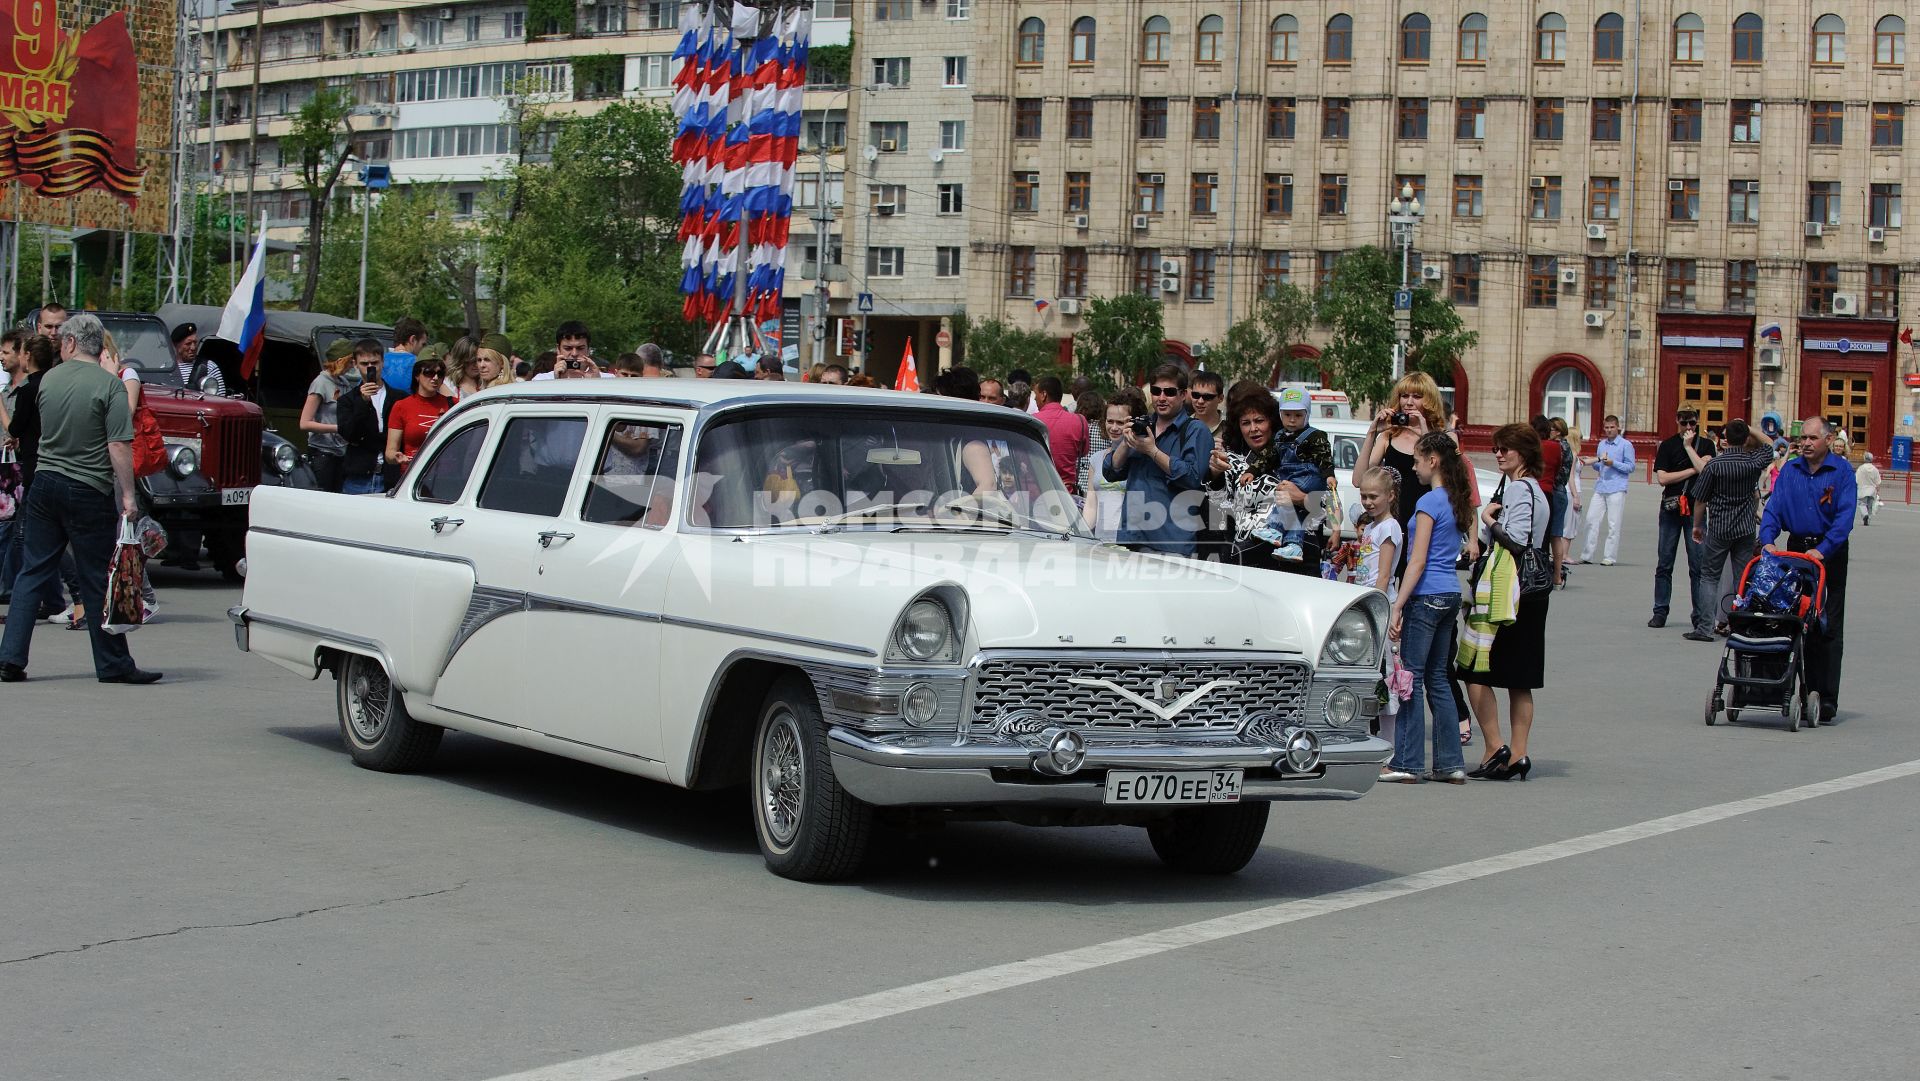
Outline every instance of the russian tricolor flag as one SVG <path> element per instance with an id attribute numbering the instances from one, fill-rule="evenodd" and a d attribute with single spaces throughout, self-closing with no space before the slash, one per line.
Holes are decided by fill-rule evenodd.
<path id="1" fill-rule="evenodd" d="M 266 248 L 265 222 L 263 217 L 260 235 L 246 268 L 225 307 L 216 336 L 234 343 L 243 355 L 240 371 L 243 380 L 252 380 L 264 345 L 264 320 L 265 316 L 264 283 Z"/>

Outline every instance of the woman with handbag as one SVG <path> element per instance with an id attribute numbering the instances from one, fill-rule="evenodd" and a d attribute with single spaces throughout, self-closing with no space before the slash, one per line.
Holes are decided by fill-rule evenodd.
<path id="1" fill-rule="evenodd" d="M 1529 424 L 1508 424 L 1493 432 L 1492 444 L 1502 481 L 1494 497 L 1479 513 L 1483 537 L 1487 544 L 1498 544 L 1513 556 L 1518 568 L 1519 601 L 1513 621 L 1500 627 L 1493 639 L 1486 671 L 1458 670 L 1457 676 L 1466 686 L 1472 710 L 1490 752 L 1470 775 L 1495 780 L 1526 780 L 1531 768 L 1528 744 L 1534 711 L 1533 692 L 1544 685 L 1545 648 L 1544 631 L 1553 581 L 1551 556 L 1548 550 L 1549 500 L 1537 479 L 1543 463 L 1541 439 Z M 1508 691 L 1511 744 L 1502 744 L 1496 688 Z"/>

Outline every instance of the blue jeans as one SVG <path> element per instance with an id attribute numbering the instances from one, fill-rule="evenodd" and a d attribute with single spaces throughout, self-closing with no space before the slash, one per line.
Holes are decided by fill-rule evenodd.
<path id="1" fill-rule="evenodd" d="M 1401 662 L 1412 674 L 1412 696 L 1400 709 L 1395 722 L 1394 752 L 1390 763 L 1393 768 L 1416 773 L 1422 770 L 1425 756 L 1425 720 L 1422 709 L 1422 697 L 1433 715 L 1433 769 L 1443 771 L 1465 768 L 1459 733 L 1460 715 L 1448 681 L 1455 645 L 1455 620 L 1461 605 L 1460 593 L 1418 595 L 1409 600 L 1404 609 L 1400 646 Z"/>
<path id="2" fill-rule="evenodd" d="M 341 493 L 358 495 L 371 494 L 382 494 L 384 490 L 381 474 L 377 471 L 370 474 L 359 476 L 346 476 L 342 478 Z"/>
<path id="3" fill-rule="evenodd" d="M 10 597 L 17 563 L 16 540 L 20 533 L 13 519 L 0 522 L 0 598 Z M 24 519 L 24 507 L 19 507 L 16 513 L 18 517 Z"/>
<path id="4" fill-rule="evenodd" d="M 1692 583 L 1704 572 L 1701 549 L 1691 538 L 1692 519 L 1675 511 L 1663 510 L 1659 511 L 1658 557 L 1654 582 L 1653 615 L 1664 618 L 1668 614 L 1672 592 L 1672 580 L 1677 548 L 1684 542 L 1688 565 L 1689 595 L 1693 595 Z M 1691 622 L 1697 627 L 1706 613 L 1695 603 Z M 1708 629 L 1713 624 L 1709 616 Z"/>
<path id="5" fill-rule="evenodd" d="M 127 674 L 136 668 L 123 636 L 103 630 L 109 563 L 117 542 L 119 517 L 111 496 L 59 473 L 42 470 L 36 475 L 24 508 L 24 554 L 0 647 L 0 662 L 26 668 L 39 598 L 51 592 L 61 569 L 62 556 L 70 550 L 78 575 L 78 598 L 86 611 L 96 676 L 105 677 Z"/>

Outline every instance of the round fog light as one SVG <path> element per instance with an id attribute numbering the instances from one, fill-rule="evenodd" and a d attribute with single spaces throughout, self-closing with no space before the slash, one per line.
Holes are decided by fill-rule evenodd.
<path id="1" fill-rule="evenodd" d="M 1054 768 L 1062 775 L 1070 774 L 1078 770 L 1086 759 L 1086 748 L 1084 739 L 1075 731 L 1068 730 L 1055 733 L 1048 743 L 1048 756 Z"/>
<path id="2" fill-rule="evenodd" d="M 916 727 L 921 727 L 931 723 L 935 720 L 939 707 L 939 696 L 934 687 L 926 683 L 917 683 L 910 686 L 901 697 L 901 715 L 907 723 Z"/>
<path id="3" fill-rule="evenodd" d="M 1312 732 L 1305 730 L 1296 730 L 1289 734 L 1286 745 L 1286 765 L 1292 771 L 1298 773 L 1310 772 L 1318 765 L 1321 751 L 1319 739 Z"/>
<path id="4" fill-rule="evenodd" d="M 1328 696 L 1325 707 L 1326 720 L 1335 727 L 1344 727 L 1354 722 L 1358 717 L 1360 702 L 1354 691 L 1346 687 L 1336 687 Z"/>

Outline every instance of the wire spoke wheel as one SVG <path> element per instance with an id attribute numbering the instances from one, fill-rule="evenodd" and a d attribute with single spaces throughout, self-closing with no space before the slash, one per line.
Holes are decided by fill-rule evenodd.
<path id="1" fill-rule="evenodd" d="M 770 839 L 779 847 L 791 845 L 801 826 L 807 777 L 797 724 L 791 712 L 783 709 L 769 720 L 759 764 L 761 814 Z"/>
<path id="2" fill-rule="evenodd" d="M 391 685 L 385 673 L 376 662 L 363 658 L 356 658 L 349 676 L 347 720 L 357 738 L 365 744 L 376 744 L 386 732 L 391 716 Z"/>

